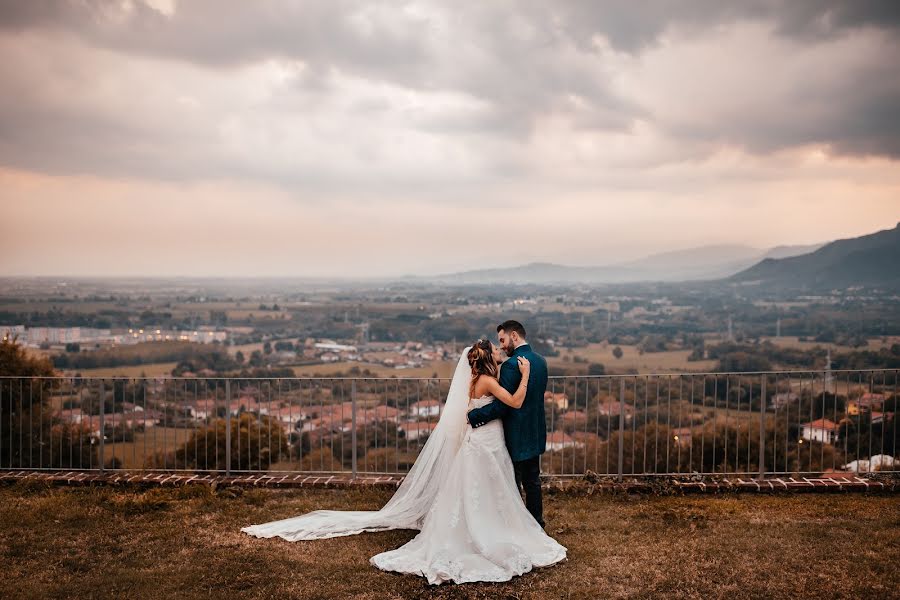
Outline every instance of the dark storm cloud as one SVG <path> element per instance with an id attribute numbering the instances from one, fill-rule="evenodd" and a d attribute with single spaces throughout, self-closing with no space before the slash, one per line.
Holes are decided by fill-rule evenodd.
<path id="1" fill-rule="evenodd" d="M 799 80 L 795 97 L 798 106 L 786 106 L 768 114 L 749 115 L 739 122 L 710 122 L 706 128 L 681 129 L 674 123 L 668 129 L 688 139 L 709 139 L 726 141 L 756 152 L 768 152 L 806 143 L 821 143 L 844 155 L 878 155 L 900 158 L 900 62 L 896 58 L 900 45 L 900 2 L 893 0 L 802 0 L 727 2 L 703 0 L 630 2 L 626 0 L 611 2 L 576 0 L 548 5 L 538 2 L 529 5 L 535 14 L 549 21 L 556 10 L 560 26 L 580 48 L 589 49 L 596 34 L 605 37 L 614 48 L 636 54 L 654 45 L 667 28 L 676 27 L 699 35 L 711 27 L 745 21 L 771 23 L 778 35 L 806 45 L 831 40 L 855 31 L 875 30 L 895 42 L 887 46 L 887 53 L 862 71 L 851 73 L 836 87 L 824 91 L 815 81 L 832 66 L 826 63 L 819 64 L 820 73 L 810 72 L 806 82 Z M 827 96 L 812 97 L 809 93 L 826 92 Z M 809 106 L 822 107 L 819 112 L 808 111 Z"/>
<path id="2" fill-rule="evenodd" d="M 893 0 L 749 0 L 745 1 L 687 0 L 674 1 L 662 0 L 647 0 L 640 2 L 617 0 L 601 2 L 589 0 L 571 0 L 557 3 L 529 2 L 529 8 L 535 14 L 550 19 L 556 14 L 563 29 L 584 47 L 589 47 L 593 36 L 598 34 L 607 38 L 615 48 L 635 53 L 654 43 L 669 26 L 678 26 L 698 32 L 710 27 L 746 20 L 758 20 L 773 23 L 779 33 L 786 36 L 810 39 L 830 38 L 855 28 L 866 27 L 896 30 L 900 25 L 900 3 Z"/>
<path id="3" fill-rule="evenodd" d="M 215 64 L 226 64 L 277 55 L 307 59 L 318 57 L 359 64 L 388 62 L 394 70 L 424 58 L 419 41 L 428 28 L 428 20 L 410 10 L 394 14 L 390 20 L 413 29 L 403 33 L 389 27 L 377 27 L 366 36 L 350 25 L 350 19 L 365 12 L 365 3 L 344 1 L 314 2 L 214 0 L 191 0 L 179 2 L 177 11 L 171 17 L 141 2 L 99 0 L 0 0 L 0 27 L 13 30 L 40 27 L 67 29 L 116 47 Z M 867 27 L 895 30 L 900 27 L 900 3 L 893 0 L 758 0 L 738 1 L 682 0 L 611 1 L 571 0 L 551 3 L 531 1 L 522 3 L 496 3 L 478 9 L 482 16 L 500 16 L 496 31 L 501 32 L 503 22 L 516 13 L 532 19 L 548 43 L 560 34 L 551 31 L 556 27 L 588 47 L 593 34 L 603 35 L 617 48 L 635 52 L 653 43 L 671 24 L 700 29 L 747 19 L 765 20 L 774 23 L 780 34 L 806 38 L 828 38 L 856 28 Z M 415 3 L 383 3 L 380 8 L 405 9 L 417 4 Z M 472 7 L 458 4 L 452 9 L 460 14 L 472 13 Z"/>

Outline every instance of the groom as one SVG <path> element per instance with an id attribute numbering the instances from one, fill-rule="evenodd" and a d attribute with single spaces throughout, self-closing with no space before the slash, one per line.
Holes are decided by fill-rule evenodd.
<path id="1" fill-rule="evenodd" d="M 497 399 L 486 405 L 468 412 L 468 420 L 472 427 L 479 427 L 496 418 L 502 418 L 506 444 L 513 462 L 516 484 L 525 488 L 526 507 L 540 525 L 545 526 L 542 514 L 542 504 L 539 460 L 546 447 L 546 424 L 544 400 L 548 377 L 547 363 L 543 357 L 532 350 L 526 339 L 526 333 L 522 323 L 509 319 L 497 327 L 499 345 L 511 360 L 504 361 L 500 369 L 499 384 L 511 394 L 515 392 L 521 380 L 521 374 L 517 366 L 516 357 L 522 356 L 530 362 L 531 368 L 524 401 L 520 409 L 513 409 Z"/>

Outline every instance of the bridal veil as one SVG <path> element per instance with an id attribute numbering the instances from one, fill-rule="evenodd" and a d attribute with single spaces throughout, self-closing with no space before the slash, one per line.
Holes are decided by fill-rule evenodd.
<path id="1" fill-rule="evenodd" d="M 448 473 L 461 445 L 465 430 L 471 371 L 466 357 L 470 347 L 463 350 L 455 370 L 444 407 L 437 424 L 397 491 L 381 509 L 376 511 L 352 511 L 318 510 L 290 518 L 241 528 L 242 532 L 261 538 L 280 537 L 289 541 L 309 540 L 351 535 L 363 532 L 393 529 L 420 529 L 427 513 L 433 504 L 441 484 Z"/>

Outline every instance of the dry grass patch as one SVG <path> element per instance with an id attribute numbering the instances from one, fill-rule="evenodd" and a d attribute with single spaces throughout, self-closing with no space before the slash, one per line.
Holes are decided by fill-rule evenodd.
<path id="1" fill-rule="evenodd" d="M 149 363 L 137 365 L 125 365 L 121 366 L 83 369 L 69 369 L 64 371 L 68 373 L 78 373 L 84 377 L 104 378 L 123 377 L 133 378 L 146 377 L 160 377 L 170 375 L 173 369 L 177 366 L 178 362 L 161 362 L 157 363 Z"/>
<path id="2" fill-rule="evenodd" d="M 608 373 L 621 373 L 633 368 L 640 373 L 658 373 L 703 372 L 712 371 L 718 362 L 713 360 L 687 361 L 693 350 L 673 350 L 662 352 L 646 352 L 641 354 L 635 345 L 619 345 L 623 352 L 622 357 L 617 359 L 613 354 L 616 344 L 596 343 L 580 348 L 562 350 L 560 356 L 548 358 L 549 365 L 569 370 L 576 369 L 587 370 L 587 364 L 573 362 L 576 357 L 583 359 L 589 363 L 600 363 L 604 365 Z M 569 357 L 570 361 L 564 361 L 565 356 Z"/>
<path id="3" fill-rule="evenodd" d="M 897 565 L 900 542 L 900 498 L 895 496 L 833 495 L 740 495 L 631 498 L 564 493 L 547 494 L 545 501 L 550 533 L 569 548 L 569 561 L 504 583 L 430 587 L 424 579 L 381 572 L 368 564 L 368 557 L 411 540 L 415 531 L 394 531 L 308 542 L 257 539 L 239 532 L 241 526 L 297 515 L 318 508 L 375 509 L 390 497 L 390 490 L 341 489 L 323 490 L 212 489 L 202 486 L 141 491 L 108 488 L 53 488 L 33 482 L 0 489 L 0 560 L 4 566 L 4 593 L 13 598 L 173 598 L 196 597 L 276 598 L 652 598 L 769 598 L 774 597 L 887 598 L 900 587 Z"/>
<path id="4" fill-rule="evenodd" d="M 337 374 L 347 375 L 354 366 L 361 371 L 369 370 L 371 377 L 424 378 L 429 378 L 436 374 L 440 378 L 451 378 L 456 365 L 456 361 L 433 361 L 424 363 L 421 367 L 399 369 L 375 363 L 353 362 L 342 362 L 323 364 L 316 364 L 292 367 L 296 377 L 319 376 L 327 377 Z"/>

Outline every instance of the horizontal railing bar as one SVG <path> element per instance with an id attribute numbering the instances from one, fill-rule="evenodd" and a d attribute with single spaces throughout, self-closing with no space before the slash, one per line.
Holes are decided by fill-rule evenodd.
<path id="1" fill-rule="evenodd" d="M 354 376 L 334 376 L 258 377 L 224 376 L 183 377 L 179 376 L 118 376 L 114 375 L 102 376 L 52 376 L 0 375 L 0 379 L 33 379 L 90 381 L 115 379 L 122 380 L 153 380 L 160 381 L 169 380 L 202 381 L 273 381 L 277 380 L 296 381 L 360 381 L 451 381 L 451 377 Z M 794 370 L 682 372 L 661 373 L 657 372 L 592 375 L 588 374 L 568 375 L 550 375 L 548 379 L 605 379 L 647 377 L 680 377 L 725 375 L 734 376 L 768 375 L 789 374 L 887 373 L 900 372 L 900 368 L 876 368 L 874 369 L 816 369 Z"/>
<path id="2" fill-rule="evenodd" d="M 622 477 L 655 477 L 666 476 L 686 478 L 700 476 L 716 476 L 720 477 L 745 476 L 756 478 L 758 471 L 730 471 L 726 473 L 713 471 L 695 472 L 656 472 L 624 473 Z M 150 473 L 154 474 L 181 473 L 221 475 L 221 472 L 213 469 L 185 469 L 105 468 L 104 472 L 129 473 Z M 351 475 L 350 471 L 283 470 L 259 471 L 261 470 L 232 469 L 231 473 L 256 474 L 263 476 L 276 475 Z M 21 472 L 42 472 L 74 473 L 99 471 L 99 469 L 71 468 L 10 468 L 2 467 L 0 471 Z M 801 471 L 767 471 L 766 476 L 783 476 L 823 474 L 821 470 L 805 470 Z M 359 471 L 362 476 L 382 476 L 407 475 L 404 471 Z M 881 469 L 877 471 L 861 471 L 837 472 L 843 477 L 850 475 L 860 475 L 868 473 L 900 473 L 899 469 Z M 556 473 L 542 472 L 542 476 L 555 477 L 584 477 L 587 473 Z M 591 475 L 606 477 L 618 477 L 617 472 L 607 473 L 591 471 Z M 826 473 L 822 478 L 829 478 Z"/>

